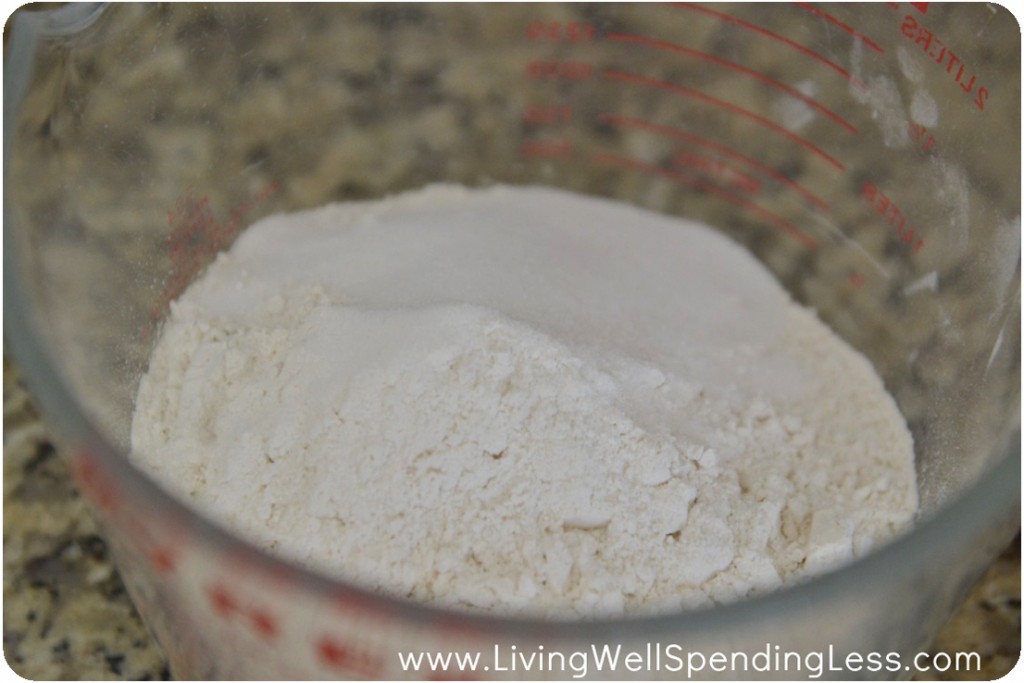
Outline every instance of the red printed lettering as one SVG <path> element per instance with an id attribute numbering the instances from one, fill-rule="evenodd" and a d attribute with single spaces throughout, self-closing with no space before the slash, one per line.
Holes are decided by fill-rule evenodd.
<path id="1" fill-rule="evenodd" d="M 911 247 L 915 254 L 924 247 L 924 239 L 918 236 L 916 229 L 911 226 L 903 213 L 895 203 L 874 183 L 868 180 L 862 185 L 861 195 L 872 207 L 878 215 L 884 218 L 900 241 Z"/>
<path id="2" fill-rule="evenodd" d="M 970 94 L 973 90 L 976 78 L 976 75 L 971 75 L 970 82 L 966 83 L 958 81 L 961 87 L 966 93 Z"/>
<path id="3" fill-rule="evenodd" d="M 912 40 L 916 34 L 917 26 L 918 26 L 916 18 L 911 15 L 906 15 L 903 22 L 900 27 L 901 33 L 907 38 Z"/>
<path id="4" fill-rule="evenodd" d="M 946 73 L 951 74 L 953 69 L 956 65 L 960 63 L 960 59 L 951 51 L 948 52 L 950 58 L 946 68 Z M 964 66 L 960 65 L 960 72 L 962 72 Z"/>
<path id="5" fill-rule="evenodd" d="M 908 123 L 908 130 L 911 137 L 914 141 L 920 144 L 925 152 L 930 152 L 934 146 L 935 142 L 933 135 L 929 132 L 925 126 L 915 123 Z"/>
<path id="6" fill-rule="evenodd" d="M 933 35 L 931 32 L 923 28 L 919 28 L 918 31 L 917 36 L 914 41 L 916 44 L 921 46 L 925 52 L 929 52 L 931 46 Z"/>
<path id="7" fill-rule="evenodd" d="M 977 74 L 971 73 L 958 55 L 929 30 L 923 27 L 915 16 L 908 14 L 903 17 L 900 27 L 901 34 L 928 55 L 931 60 L 944 68 L 944 70 L 967 95 L 974 93 L 976 84 L 978 88 L 972 103 L 982 112 L 989 95 L 988 88 L 981 86 Z"/>
<path id="8" fill-rule="evenodd" d="M 985 102 L 988 99 L 989 93 L 988 89 L 984 87 L 979 87 L 976 97 L 974 102 L 980 111 L 983 111 Z"/>

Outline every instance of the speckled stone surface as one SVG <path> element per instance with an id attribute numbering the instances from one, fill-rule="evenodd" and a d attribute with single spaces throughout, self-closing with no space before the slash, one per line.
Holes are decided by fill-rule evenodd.
<path id="1" fill-rule="evenodd" d="M 974 589 L 968 599 L 941 632 L 930 650 L 932 654 L 943 652 L 953 655 L 958 652 L 977 652 L 982 656 L 982 666 L 980 672 L 951 672 L 937 677 L 941 680 L 993 680 L 1003 676 L 1017 665 L 1021 653 L 1020 644 L 1021 623 L 1020 610 L 1020 539 L 1019 535 L 990 568 L 983 579 Z M 919 675 L 916 680 L 932 680 L 933 676 Z"/>
<path id="2" fill-rule="evenodd" d="M 5 354 L 4 371 L 3 577 L 4 581 L 3 618 L 5 659 L 12 670 L 29 679 L 115 679 L 146 680 L 170 678 L 162 653 L 144 628 L 108 555 L 107 546 L 74 483 L 32 401 L 21 384 L 17 373 Z"/>

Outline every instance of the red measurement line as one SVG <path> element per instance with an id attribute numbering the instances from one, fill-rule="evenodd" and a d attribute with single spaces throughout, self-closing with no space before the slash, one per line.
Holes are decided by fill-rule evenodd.
<path id="1" fill-rule="evenodd" d="M 819 248 L 818 242 L 782 218 L 758 205 L 725 189 L 696 177 L 690 177 L 660 166 L 631 158 L 599 152 L 595 152 L 593 158 L 596 162 L 640 171 L 660 176 L 686 186 L 691 186 L 711 193 L 727 201 L 743 207 L 758 215 L 811 249 Z"/>
<path id="2" fill-rule="evenodd" d="M 838 19 L 824 11 L 805 2 L 794 2 L 795 5 L 817 16 L 825 19 L 864 43 L 874 50 L 879 53 L 883 53 L 883 49 L 873 41 L 864 35 Z"/>
<path id="3" fill-rule="evenodd" d="M 706 176 L 713 181 L 716 177 L 715 173 L 706 168 L 706 164 L 713 163 L 732 174 L 739 179 L 741 183 L 734 183 L 723 177 L 723 184 L 740 189 L 749 195 L 758 192 L 760 182 L 747 173 L 732 165 L 715 158 L 698 154 L 679 147 L 673 157 L 673 165 Z"/>
<path id="4" fill-rule="evenodd" d="M 842 172 L 846 167 L 840 162 L 809 141 L 778 124 L 762 116 L 736 105 L 714 97 L 693 89 L 631 73 L 612 70 L 607 70 L 602 75 L 607 79 L 631 82 L 661 89 L 703 101 L 747 118 L 786 137 L 817 155 Z"/>
<path id="5" fill-rule="evenodd" d="M 821 209 L 826 211 L 830 208 L 828 204 L 798 183 L 759 161 L 726 146 L 688 132 L 635 118 L 609 114 L 599 116 L 600 120 L 615 125 L 637 128 L 684 141 L 695 145 L 709 148 L 745 163 L 801 194 Z"/>
<path id="6" fill-rule="evenodd" d="M 807 47 L 762 27 L 745 21 L 722 12 L 690 3 L 679 2 L 674 4 L 679 7 L 707 14 L 728 22 L 738 25 L 779 41 L 820 62 L 841 75 L 860 89 L 866 89 L 865 84 L 840 66 Z"/>
<path id="7" fill-rule="evenodd" d="M 745 74 L 770 85 L 805 103 L 823 114 L 851 132 L 857 134 L 857 129 L 837 114 L 813 99 L 798 90 L 764 74 L 705 52 L 669 42 L 637 35 L 618 33 L 609 33 L 605 36 L 612 40 L 649 46 L 695 57 Z"/>

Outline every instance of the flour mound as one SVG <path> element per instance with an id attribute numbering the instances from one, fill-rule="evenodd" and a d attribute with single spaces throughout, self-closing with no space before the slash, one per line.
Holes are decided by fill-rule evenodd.
<path id="1" fill-rule="evenodd" d="M 658 342 L 682 355 L 656 354 L 650 339 L 626 343 L 608 337 L 609 319 L 587 324 L 578 309 L 592 292 L 564 258 L 557 272 L 542 272 L 530 258 L 499 272 L 478 259 L 463 258 L 465 286 L 417 258 L 419 287 L 382 286 L 395 262 L 389 212 L 404 216 L 394 200 L 375 213 L 364 205 L 311 216 L 334 231 L 296 238 L 328 241 L 371 224 L 382 254 L 364 247 L 363 258 L 380 265 L 373 278 L 340 267 L 331 279 L 272 261 L 269 235 L 283 223 L 267 222 L 261 235 L 246 236 L 176 303 L 140 387 L 132 435 L 135 460 L 176 494 L 267 551 L 391 595 L 457 608 L 567 618 L 662 612 L 732 600 L 774 588 L 849 560 L 905 527 L 917 506 L 908 433 L 867 363 L 775 288 L 770 295 L 753 291 L 740 305 L 761 308 L 768 295 L 779 323 L 740 335 L 721 331 L 737 322 L 705 318 L 702 330 Z M 439 240 L 473 231 L 474 204 L 515 199 L 559 203 L 562 215 L 595 202 L 559 193 L 501 188 L 488 194 L 432 190 L 403 200 L 412 212 L 449 207 L 447 220 L 423 221 L 413 236 L 426 251 Z M 693 230 L 685 247 L 719 266 L 761 268 L 734 245 Z M 562 311 L 561 316 L 512 316 L 530 308 L 501 288 L 480 296 L 488 277 L 514 289 L 523 268 L 534 275 L 537 311 Z M 495 246 L 496 252 L 513 254 L 537 234 L 525 231 Z M 636 304 L 624 279 L 597 296 L 619 296 L 618 308 Z M 698 290 L 706 303 L 722 292 L 701 279 L 671 284 Z M 609 260 L 630 260 L 608 231 L 604 246 Z M 633 209 L 636 240 L 647 215 Z"/>

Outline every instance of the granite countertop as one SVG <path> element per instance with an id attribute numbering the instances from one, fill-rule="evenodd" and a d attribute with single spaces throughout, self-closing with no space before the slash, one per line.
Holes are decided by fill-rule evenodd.
<path id="1" fill-rule="evenodd" d="M 9 667 L 28 679 L 168 679 L 170 674 L 162 653 L 144 627 L 109 556 L 107 546 L 71 476 L 65 461 L 60 457 L 30 395 L 25 391 L 15 367 L 4 355 L 4 571 L 4 598 L 3 602 L 4 652 Z"/>
<path id="2" fill-rule="evenodd" d="M 170 672 L 158 646 L 147 632 L 128 597 L 90 513 L 16 369 L 4 355 L 4 654 L 10 667 L 28 679 L 170 679 Z M 940 680 L 996 679 L 1014 667 L 1020 654 L 1020 539 L 1019 534 L 984 576 L 932 645 L 931 652 L 975 651 L 982 655 L 982 673 L 971 676 L 939 675 Z"/>

